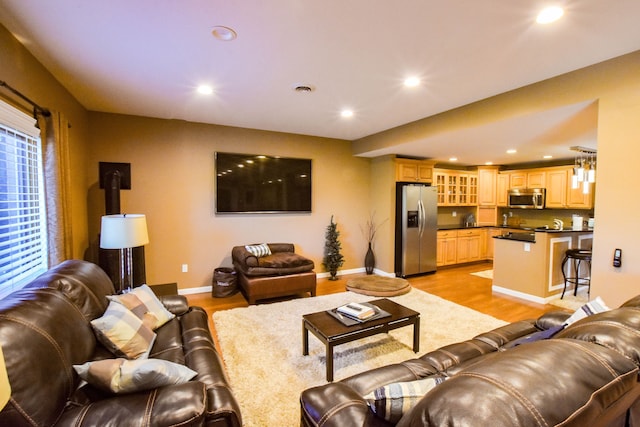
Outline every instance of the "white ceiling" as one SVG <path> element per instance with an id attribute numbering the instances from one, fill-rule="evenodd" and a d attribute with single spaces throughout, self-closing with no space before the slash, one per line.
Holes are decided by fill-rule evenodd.
<path id="1" fill-rule="evenodd" d="M 562 20 L 545 26 L 534 23 L 536 15 L 547 0 L 316 0 L 120 0 L 98 1 L 76 0 L 0 0 L 0 20 L 88 110 L 174 119 L 353 140 L 640 49 L 640 0 L 555 0 L 566 9 Z M 595 146 L 595 124 L 551 145 L 543 135 L 562 135 L 563 122 L 592 109 L 587 105 L 577 105 L 458 133 L 439 136 L 394 147 L 394 153 L 445 160 L 455 154 L 463 164 L 503 163 L 539 160 L 539 154 L 554 150 L 565 153 L 569 145 Z M 210 33 L 216 24 L 231 27 L 238 33 L 236 41 L 217 41 Z M 528 153 L 501 161 L 506 145 L 517 145 Z M 412 74 L 423 78 L 420 86 L 411 90 L 402 86 L 403 79 Z M 214 95 L 202 96 L 194 90 L 201 84 L 213 85 Z M 292 89 L 299 84 L 313 85 L 315 92 L 299 93 Z M 340 110 L 349 107 L 356 113 L 351 119 L 340 118 Z M 371 151 L 368 156 L 387 153 Z"/>

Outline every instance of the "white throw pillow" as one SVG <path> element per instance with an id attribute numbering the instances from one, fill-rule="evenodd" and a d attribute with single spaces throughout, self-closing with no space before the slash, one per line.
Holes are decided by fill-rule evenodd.
<path id="1" fill-rule="evenodd" d="M 129 360 L 119 358 L 88 362 L 82 365 L 72 365 L 79 376 L 88 383 L 101 389 L 117 394 L 134 392 L 153 389 L 169 385 L 180 384 L 187 382 L 198 374 L 188 367 L 168 361 L 159 359 Z"/>
<path id="2" fill-rule="evenodd" d="M 267 256 L 272 254 L 269 247 L 267 243 L 261 243 L 263 244 L 247 245 L 245 246 L 246 250 L 250 252 L 252 254 L 257 257 L 262 257 Z"/>

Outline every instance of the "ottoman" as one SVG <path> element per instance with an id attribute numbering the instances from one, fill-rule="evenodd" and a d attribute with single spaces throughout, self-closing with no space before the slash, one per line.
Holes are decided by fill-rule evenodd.
<path id="1" fill-rule="evenodd" d="M 354 278 L 347 281 L 346 288 L 349 291 L 367 295 L 384 297 L 393 296 L 404 294 L 410 291 L 411 287 L 408 281 L 402 278 L 388 277 L 373 275 L 369 275 L 367 276 Z"/>
<path id="2" fill-rule="evenodd" d="M 278 276 L 247 276 L 240 271 L 238 275 L 239 283 L 242 291 L 250 304 L 255 304 L 257 300 L 273 298 L 307 292 L 312 296 L 316 296 L 316 273 L 312 271 L 300 273 Z"/>

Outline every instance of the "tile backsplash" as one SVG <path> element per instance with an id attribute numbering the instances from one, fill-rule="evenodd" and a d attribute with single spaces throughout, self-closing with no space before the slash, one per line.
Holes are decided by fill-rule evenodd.
<path id="1" fill-rule="evenodd" d="M 502 225 L 503 218 L 503 214 L 508 214 L 508 224 L 512 226 L 533 227 L 539 227 L 547 225 L 552 229 L 554 224 L 553 220 L 556 219 L 563 221 L 565 228 L 571 228 L 573 215 L 578 215 L 584 218 L 585 221 L 594 217 L 594 210 L 566 209 L 547 209 L 537 210 L 521 209 L 499 208 L 498 211 L 497 225 Z M 455 207 L 438 207 L 438 227 L 462 225 L 466 215 L 470 213 L 476 214 L 476 207 L 459 206 Z"/>

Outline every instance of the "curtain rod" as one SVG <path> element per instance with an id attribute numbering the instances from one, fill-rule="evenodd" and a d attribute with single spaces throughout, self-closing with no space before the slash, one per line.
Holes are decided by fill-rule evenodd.
<path id="1" fill-rule="evenodd" d="M 51 112 L 47 109 L 40 106 L 24 95 L 20 92 L 9 85 L 4 81 L 0 80 L 0 86 L 5 88 L 22 99 L 28 103 L 33 107 L 33 111 L 34 117 L 35 119 L 38 112 L 45 116 L 50 116 Z"/>

